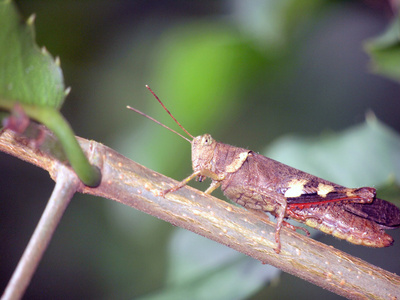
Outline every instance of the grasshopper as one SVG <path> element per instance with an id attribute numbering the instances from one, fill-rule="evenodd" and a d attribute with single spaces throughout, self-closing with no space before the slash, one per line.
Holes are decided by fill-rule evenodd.
<path id="1" fill-rule="evenodd" d="M 210 194 L 220 186 L 224 195 L 234 202 L 254 212 L 268 212 L 276 218 L 275 240 L 277 244 L 275 250 L 277 254 L 281 251 L 280 233 L 282 225 L 294 230 L 303 229 L 309 234 L 307 230 L 293 226 L 285 221 L 287 217 L 354 244 L 372 247 L 386 247 L 393 244 L 393 238 L 385 233 L 384 229 L 394 229 L 400 226 L 400 209 L 391 203 L 376 197 L 376 189 L 371 187 L 348 188 L 312 175 L 246 149 L 225 144 L 214 140 L 209 133 L 195 137 L 190 134 L 173 116 L 153 91 L 146 86 L 166 111 L 180 127 L 192 140 L 187 138 L 154 119 L 132 107 L 127 107 L 175 133 L 191 143 L 193 173 L 178 184 L 160 193 L 162 196 L 180 189 L 190 181 L 196 178 L 201 181 L 208 177 L 213 181 L 205 193 Z"/>

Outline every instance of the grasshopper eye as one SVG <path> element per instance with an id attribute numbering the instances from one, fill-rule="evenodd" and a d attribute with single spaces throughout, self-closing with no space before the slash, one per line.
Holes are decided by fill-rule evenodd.
<path id="1" fill-rule="evenodd" d="M 208 135 L 204 135 L 202 140 L 202 144 L 204 145 L 208 145 L 212 144 L 212 142 L 213 140 L 211 136 L 207 134 Z"/>

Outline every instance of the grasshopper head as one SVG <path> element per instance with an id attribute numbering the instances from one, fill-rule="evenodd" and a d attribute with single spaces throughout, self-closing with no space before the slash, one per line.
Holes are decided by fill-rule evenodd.
<path id="1" fill-rule="evenodd" d="M 210 134 L 205 134 L 200 136 L 195 137 L 192 141 L 192 165 L 194 172 L 198 171 L 202 171 L 202 175 L 207 176 L 208 171 L 212 171 L 212 165 L 211 161 L 212 161 L 217 143 L 211 136 Z"/>

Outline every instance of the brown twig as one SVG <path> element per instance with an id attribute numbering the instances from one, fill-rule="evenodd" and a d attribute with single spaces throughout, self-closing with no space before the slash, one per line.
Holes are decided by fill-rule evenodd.
<path id="1" fill-rule="evenodd" d="M 96 142 L 79 139 L 80 144 L 86 152 L 90 160 L 102 170 L 102 183 L 96 188 L 90 188 L 81 184 L 78 191 L 117 201 L 194 232 L 237 250 L 264 263 L 272 265 L 333 292 L 351 299 L 400 299 L 400 277 L 336 249 L 286 229 L 281 232 L 282 249 L 280 254 L 275 254 L 274 224 L 242 208 L 237 207 L 189 187 L 169 194 L 164 198 L 156 196 L 156 192 L 174 185 L 176 181 L 148 169 L 130 160 L 111 149 Z M 52 158 L 47 153 L 33 149 L 26 144 L 22 144 L 11 134 L 7 132 L 0 139 L 0 150 L 11 154 L 48 170 L 53 178 L 55 177 Z"/>

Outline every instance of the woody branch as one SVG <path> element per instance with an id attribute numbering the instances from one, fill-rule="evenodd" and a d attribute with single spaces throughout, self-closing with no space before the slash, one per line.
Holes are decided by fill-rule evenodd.
<path id="1" fill-rule="evenodd" d="M 189 187 L 185 187 L 176 192 L 167 194 L 165 198 L 158 196 L 158 192 L 176 184 L 176 181 L 148 169 L 132 161 L 113 150 L 99 143 L 79 138 L 79 142 L 91 161 L 101 169 L 103 182 L 96 188 L 90 188 L 82 184 L 78 188 L 79 192 L 102 197 L 117 201 L 164 220 L 176 226 L 184 228 L 232 248 L 264 263 L 272 265 L 340 295 L 353 299 L 363 299 L 372 295 L 376 299 L 399 298 L 400 277 L 340 251 L 309 238 L 286 229 L 281 232 L 282 251 L 277 255 L 274 250 L 276 246 L 274 235 L 275 224 L 252 213 Z M 48 149 L 39 148 L 29 143 L 9 131 L 0 136 L 0 150 L 36 165 L 48 171 L 54 180 L 57 172 L 53 167 L 57 160 Z M 51 133 L 45 133 L 51 139 Z"/>

